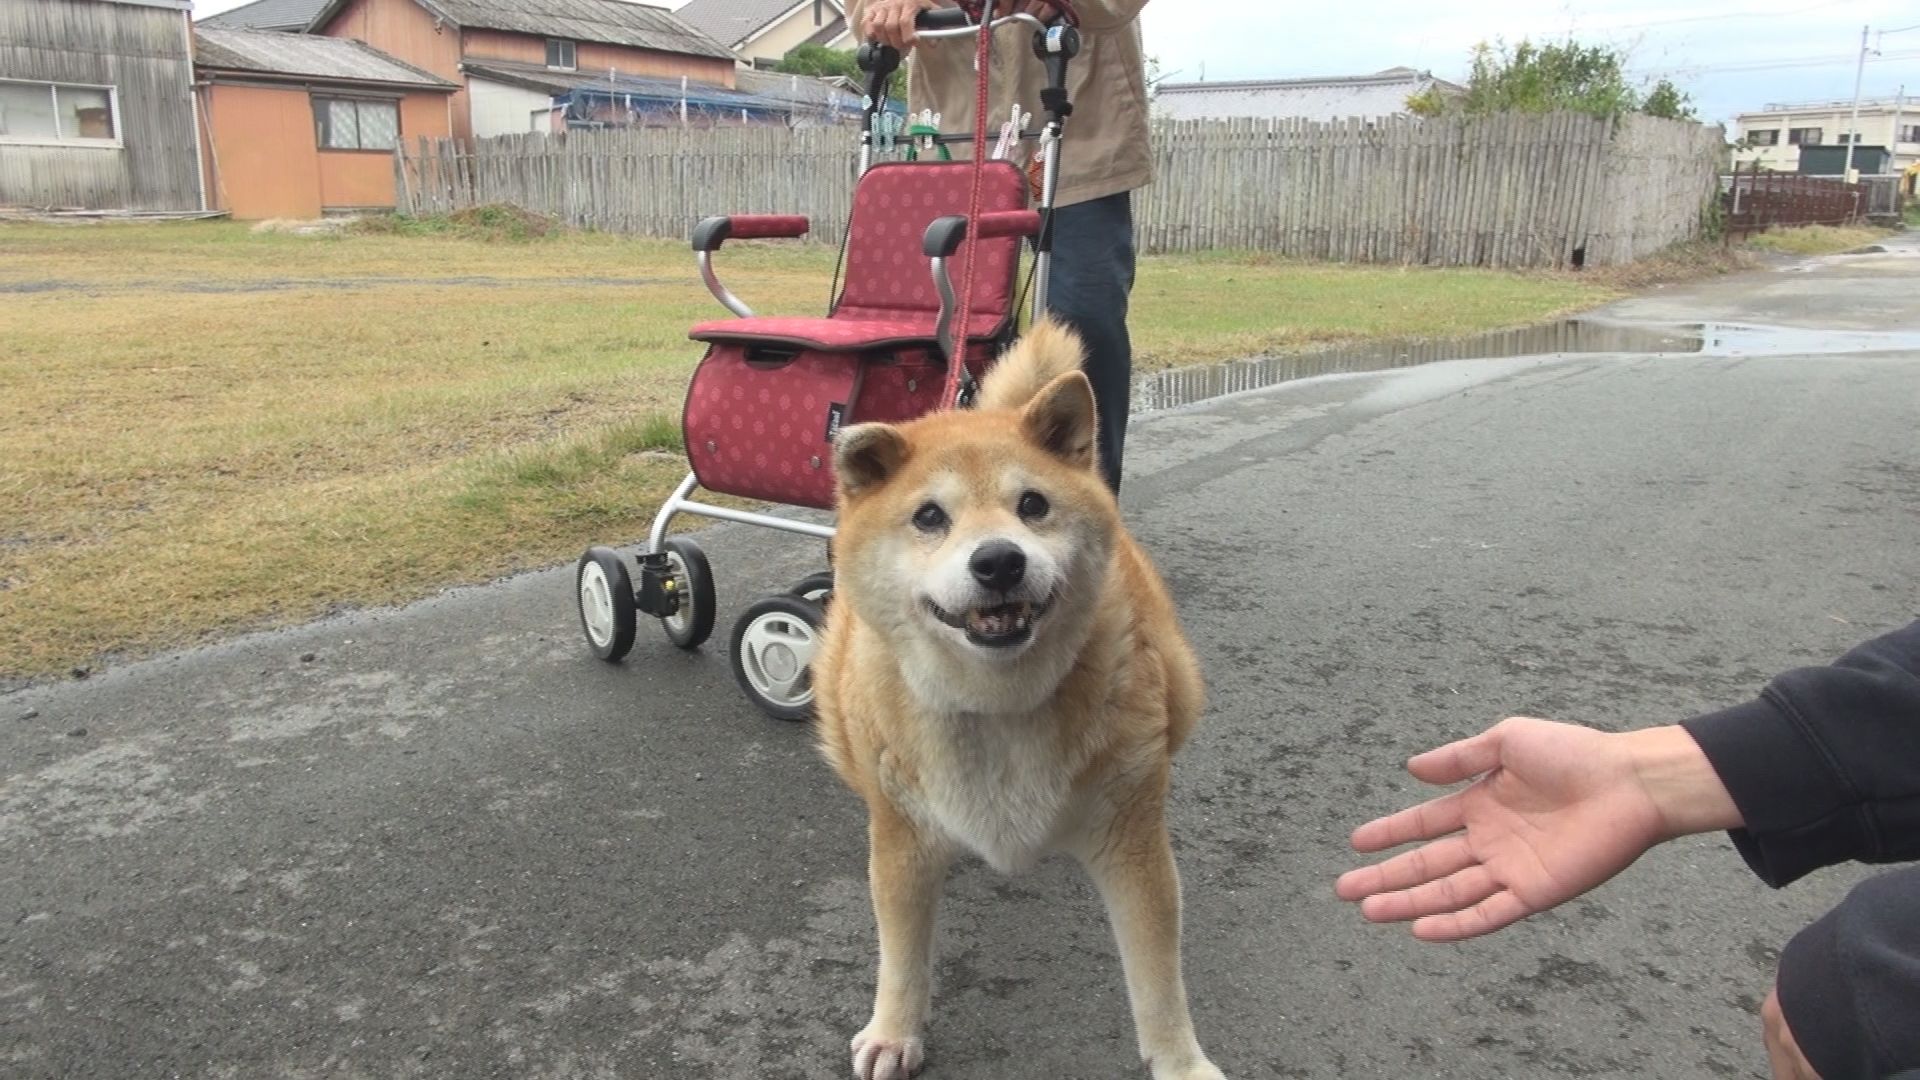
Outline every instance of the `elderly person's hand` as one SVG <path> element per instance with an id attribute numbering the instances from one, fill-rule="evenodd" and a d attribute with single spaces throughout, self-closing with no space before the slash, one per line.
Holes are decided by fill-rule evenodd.
<path id="1" fill-rule="evenodd" d="M 914 23 L 918 15 L 922 12 L 949 5 L 937 0 L 873 0 L 861 18 L 860 33 L 865 40 L 877 41 L 903 51 L 911 50 L 917 39 Z M 1054 5 L 1044 0 L 995 0 L 995 17 L 1013 13 L 1029 14 L 1043 21 L 1050 21 L 1059 13 Z"/>
<path id="2" fill-rule="evenodd" d="M 920 13 L 941 6 L 936 0 L 873 0 L 864 13 L 860 30 L 865 40 L 876 41 L 903 51 L 910 50 L 916 41 L 914 22 Z"/>

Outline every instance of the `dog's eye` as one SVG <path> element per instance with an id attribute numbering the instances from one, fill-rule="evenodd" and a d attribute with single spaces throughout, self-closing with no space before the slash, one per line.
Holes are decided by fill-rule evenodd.
<path id="1" fill-rule="evenodd" d="M 1023 520 L 1031 522 L 1045 517 L 1050 512 L 1050 503 L 1041 493 L 1029 491 L 1020 496 L 1017 506 L 1017 512 Z"/>
<path id="2" fill-rule="evenodd" d="M 927 502 L 918 508 L 913 517 L 913 524 L 922 531 L 932 532 L 944 529 L 949 524 L 949 518 L 943 509 L 935 503 Z"/>

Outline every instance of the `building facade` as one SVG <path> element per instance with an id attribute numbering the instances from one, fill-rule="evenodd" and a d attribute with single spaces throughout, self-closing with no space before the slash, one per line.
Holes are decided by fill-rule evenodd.
<path id="1" fill-rule="evenodd" d="M 1920 102 L 1900 98 L 1861 100 L 1856 128 L 1851 101 L 1771 105 L 1757 111 L 1739 114 L 1734 123 L 1735 161 L 1743 166 L 1758 163 L 1762 168 L 1787 172 L 1801 171 L 1801 147 L 1846 146 L 1850 140 L 1862 146 L 1884 147 L 1887 151 L 1887 172 L 1899 173 L 1920 162 Z"/>
<path id="2" fill-rule="evenodd" d="M 453 136 L 460 139 L 528 131 L 525 88 L 500 85 L 477 90 L 470 65 L 529 65 L 588 83 L 603 77 L 632 76 L 700 82 L 728 88 L 734 86 L 735 54 L 661 8 L 618 0 L 330 0 L 309 26 L 309 32 L 362 41 L 408 64 L 458 85 L 451 99 Z"/>
<path id="3" fill-rule="evenodd" d="M 198 157 L 199 131 L 194 103 L 191 28 L 188 0 L 0 0 L 0 205 L 99 210 L 194 211 L 207 209 Z"/>
<path id="4" fill-rule="evenodd" d="M 856 44 L 845 18 L 844 6 L 836 0 L 687 0 L 674 13 L 707 36 L 735 51 L 742 65 L 762 69 L 773 68 L 792 50 L 807 43 L 837 49 L 852 49 Z"/>
<path id="5" fill-rule="evenodd" d="M 1398 67 L 1367 75 L 1286 79 L 1161 83 L 1155 93 L 1153 105 L 1155 116 L 1178 120 L 1237 118 L 1331 120 L 1372 119 L 1408 114 L 1408 99 L 1435 89 L 1445 96 L 1465 92 L 1463 88 L 1412 68 Z"/>
<path id="6" fill-rule="evenodd" d="M 392 209 L 396 204 L 394 151 L 408 139 L 444 139 L 450 132 L 449 99 L 457 85 L 393 59 L 359 42 L 322 36 L 201 26 L 195 32 L 210 199 L 237 219 L 316 218 L 325 214 Z"/>

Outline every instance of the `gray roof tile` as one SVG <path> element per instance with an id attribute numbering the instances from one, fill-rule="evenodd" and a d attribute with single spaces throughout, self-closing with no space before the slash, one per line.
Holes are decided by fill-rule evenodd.
<path id="1" fill-rule="evenodd" d="M 256 1 L 197 21 L 199 26 L 288 31 L 303 31 L 327 0 L 254 0 Z"/>
<path id="2" fill-rule="evenodd" d="M 734 46 L 756 33 L 795 7 L 802 0 L 690 0 L 674 12 L 680 18 L 715 40 L 729 46 Z M 827 2 L 822 4 L 824 21 L 831 22 L 842 14 L 837 3 Z"/>
<path id="3" fill-rule="evenodd" d="M 194 29 L 196 66 L 209 69 L 303 76 L 312 78 L 445 88 L 453 88 L 455 84 L 414 67 L 362 43 L 346 39 L 270 31 L 223 28 L 200 25 Z"/>
<path id="4" fill-rule="evenodd" d="M 644 48 L 677 53 L 732 59 L 735 54 L 664 8 L 622 0 L 425 0 L 425 6 L 443 13 L 460 26 L 538 34 L 542 36 Z"/>

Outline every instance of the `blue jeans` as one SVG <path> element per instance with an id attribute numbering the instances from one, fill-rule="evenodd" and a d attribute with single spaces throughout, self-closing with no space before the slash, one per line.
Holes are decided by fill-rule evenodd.
<path id="1" fill-rule="evenodd" d="M 1131 399 L 1131 345 L 1126 323 L 1130 294 L 1135 278 L 1135 247 L 1130 192 L 1121 193 L 1056 209 L 1048 310 L 1079 333 L 1087 348 L 1086 371 L 1094 389 L 1099 427 L 1099 455 L 1103 474 L 1112 491 L 1119 492 L 1124 439 Z"/>

